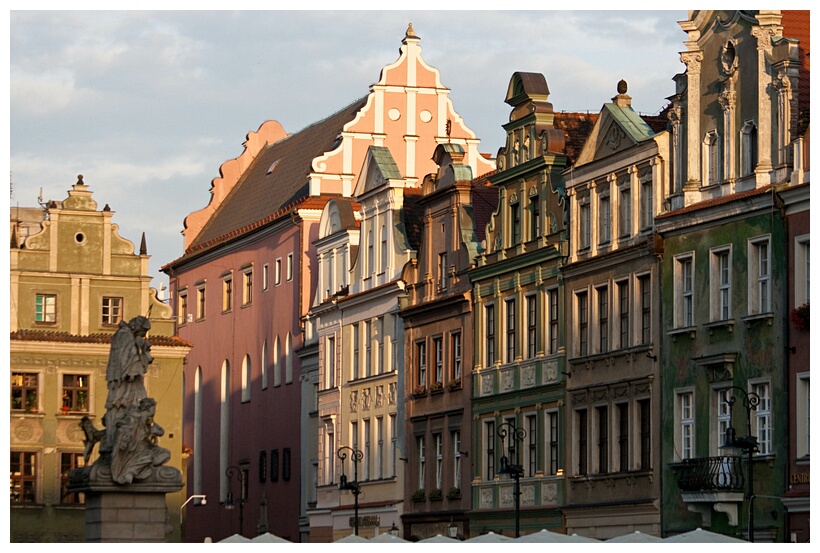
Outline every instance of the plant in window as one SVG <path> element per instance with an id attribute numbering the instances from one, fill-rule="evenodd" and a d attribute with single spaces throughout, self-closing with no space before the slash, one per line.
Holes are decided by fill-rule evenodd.
<path id="1" fill-rule="evenodd" d="M 462 386 L 462 382 L 460 378 L 455 379 L 451 380 L 448 383 L 448 390 L 453 391 L 461 388 Z"/>
<path id="2" fill-rule="evenodd" d="M 461 497 L 461 489 L 457 487 L 452 487 L 447 493 L 447 498 L 451 500 L 456 499 L 460 499 Z"/>
<path id="3" fill-rule="evenodd" d="M 69 412 L 70 408 L 69 406 L 64 404 L 65 405 L 62 405 L 60 409 L 63 414 L 67 414 Z"/>
<path id="4" fill-rule="evenodd" d="M 429 497 L 432 500 L 441 500 L 442 498 L 442 490 L 439 488 L 435 488 L 437 489 L 432 490 Z"/>
<path id="5" fill-rule="evenodd" d="M 420 488 L 420 489 L 417 490 L 412 494 L 411 499 L 415 502 L 417 502 L 424 501 L 425 497 L 425 495 L 424 490 Z"/>
<path id="6" fill-rule="evenodd" d="M 413 390 L 413 395 L 417 396 L 421 396 L 426 395 L 426 387 L 422 385 L 417 385 Z"/>
<path id="7" fill-rule="evenodd" d="M 431 391 L 433 392 L 440 391 L 442 390 L 443 386 L 441 381 L 435 381 L 430 387 Z"/>
<path id="8" fill-rule="evenodd" d="M 802 305 L 792 310 L 790 317 L 792 322 L 798 330 L 802 330 L 809 331 L 809 302 L 807 302 Z"/>

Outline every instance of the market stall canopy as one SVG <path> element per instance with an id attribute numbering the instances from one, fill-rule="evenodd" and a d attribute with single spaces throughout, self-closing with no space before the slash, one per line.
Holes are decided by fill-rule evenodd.
<path id="1" fill-rule="evenodd" d="M 606 540 L 606 543 L 651 543 L 664 542 L 663 538 L 640 532 L 639 530 L 634 532 Z"/>
<path id="2" fill-rule="evenodd" d="M 681 534 L 670 537 L 663 540 L 664 542 L 673 543 L 748 543 L 743 540 L 697 528 L 697 529 Z"/>

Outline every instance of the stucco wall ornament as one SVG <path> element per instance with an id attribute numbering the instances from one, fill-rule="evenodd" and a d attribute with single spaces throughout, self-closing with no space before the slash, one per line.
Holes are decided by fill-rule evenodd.
<path id="1" fill-rule="evenodd" d="M 106 373 L 108 393 L 105 405 L 106 412 L 103 418 L 104 429 L 96 429 L 88 417 L 83 417 L 80 426 L 84 434 L 85 457 L 88 461 L 97 442 L 100 442 L 99 457 L 93 465 L 75 469 L 70 476 L 71 484 L 80 484 L 89 480 L 108 480 L 120 485 L 146 481 L 181 482 L 181 473 L 174 467 L 163 467 L 171 458 L 170 451 L 158 445 L 158 438 L 164 435 L 162 427 L 154 422 L 157 401 L 147 396 L 144 381 L 149 366 L 153 361 L 150 342 L 145 337 L 151 326 L 148 318 L 137 316 L 127 323 L 122 321 L 112 338 Z"/>

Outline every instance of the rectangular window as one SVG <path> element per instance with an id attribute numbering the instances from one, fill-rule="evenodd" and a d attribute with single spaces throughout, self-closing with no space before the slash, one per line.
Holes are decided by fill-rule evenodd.
<path id="1" fill-rule="evenodd" d="M 433 338 L 435 357 L 435 382 L 439 384 L 443 383 L 443 343 L 441 337 Z"/>
<path id="2" fill-rule="evenodd" d="M 511 363 L 515 360 L 517 353 L 516 310 L 516 304 L 515 299 L 505 300 L 506 316 L 506 362 Z"/>
<path id="3" fill-rule="evenodd" d="M 267 479 L 267 451 L 261 450 L 258 457 L 258 475 L 260 483 L 265 483 Z"/>
<path id="4" fill-rule="evenodd" d="M 372 332 L 372 322 L 369 320 L 365 322 L 365 366 L 364 375 L 367 377 L 371 376 L 372 372 L 372 343 L 373 339 Z"/>
<path id="5" fill-rule="evenodd" d="M 397 473 L 397 461 L 399 453 L 398 451 L 397 420 L 396 414 L 389 414 L 389 425 L 391 441 L 392 461 L 392 469 L 391 476 L 395 477 Z"/>
<path id="6" fill-rule="evenodd" d="M 707 175 L 707 185 L 711 185 L 719 183 L 721 179 L 720 166 L 720 139 L 716 132 L 708 132 L 705 138 L 705 143 Z"/>
<path id="7" fill-rule="evenodd" d="M 367 262 L 366 273 L 368 276 L 374 274 L 376 269 L 375 264 L 375 257 L 374 242 L 373 231 L 372 229 L 367 232 L 368 239 L 367 246 Z"/>
<path id="8" fill-rule="evenodd" d="M 599 198 L 598 209 L 598 226 L 599 244 L 605 244 L 609 242 L 611 238 L 611 206 L 609 196 L 603 196 Z"/>
<path id="9" fill-rule="evenodd" d="M 495 354 L 495 316 L 494 305 L 487 305 L 485 308 L 485 320 L 486 340 L 485 344 L 486 354 L 486 366 L 490 366 L 494 365 L 496 361 Z"/>
<path id="10" fill-rule="evenodd" d="M 262 282 L 262 289 L 263 291 L 267 291 L 269 287 L 269 266 L 267 263 L 263 265 Z"/>
<path id="11" fill-rule="evenodd" d="M 202 284 L 197 287 L 196 291 L 197 303 L 197 320 L 203 320 L 205 317 L 206 297 L 205 286 L 206 285 Z"/>
<path id="12" fill-rule="evenodd" d="M 364 437 L 364 451 L 363 449 L 364 456 L 363 458 L 364 480 L 370 480 L 371 450 L 371 421 L 368 419 L 364 419 L 363 423 Z"/>
<path id="13" fill-rule="evenodd" d="M 588 314 L 587 291 L 576 293 L 578 321 L 578 352 L 579 356 L 584 356 L 588 355 Z"/>
<path id="14" fill-rule="evenodd" d="M 622 281 L 617 283 L 618 297 L 619 327 L 620 343 L 619 341 L 620 348 L 626 349 L 630 346 L 629 330 L 630 326 L 629 315 L 630 310 L 629 297 L 629 285 L 628 281 Z"/>
<path id="15" fill-rule="evenodd" d="M 442 435 L 439 433 L 433 435 L 436 453 L 436 473 L 435 488 L 441 490 L 442 488 L 443 450 Z"/>
<path id="16" fill-rule="evenodd" d="M 102 297 L 102 325 L 117 325 L 122 319 L 122 311 L 123 297 Z"/>
<path id="17" fill-rule="evenodd" d="M 618 221 L 619 231 L 619 237 L 623 238 L 631 236 L 632 232 L 632 213 L 631 190 L 629 183 L 629 178 L 627 175 L 618 185 L 623 187 L 619 191 Z"/>
<path id="18" fill-rule="evenodd" d="M 60 455 L 61 471 L 61 485 L 60 502 L 63 504 L 83 504 L 85 501 L 85 494 L 76 492 L 72 493 L 68 493 L 69 474 L 73 469 L 85 466 L 84 455 L 82 452 L 62 452 Z"/>
<path id="19" fill-rule="evenodd" d="M 452 363 L 452 380 L 461 380 L 461 333 L 453 333 L 451 336 L 451 350 L 453 358 Z"/>
<path id="20" fill-rule="evenodd" d="M 587 409 L 580 409 L 576 411 L 577 437 L 577 449 L 578 475 L 587 475 L 588 445 L 587 434 L 588 430 L 587 425 Z"/>
<path id="21" fill-rule="evenodd" d="M 277 482 L 279 478 L 279 449 L 270 450 L 270 457 L 271 461 L 270 470 L 270 478 L 271 482 Z M 333 478 L 333 457 L 331 456 L 329 471 L 330 482 L 332 482 Z M 333 433 L 328 434 L 329 443 L 333 444 Z M 335 451 L 333 453 L 335 456 Z"/>
<path id="22" fill-rule="evenodd" d="M 333 432 L 328 431 L 326 434 L 326 438 L 324 459 L 325 469 L 325 484 L 330 484 L 334 482 L 335 472 L 336 449 L 335 444 L 335 436 Z M 273 465 L 271 462 L 271 481 L 274 481 L 273 474 Z M 273 451 L 271 451 L 271 461 L 273 456 Z"/>
<path id="23" fill-rule="evenodd" d="M 608 406 L 600 406 L 596 408 L 598 427 L 598 474 L 604 474 L 608 472 L 608 454 L 609 456 L 608 437 L 609 430 L 608 421 Z"/>
<path id="24" fill-rule="evenodd" d="M 771 275 L 769 237 L 750 241 L 748 254 L 749 272 L 749 287 L 748 294 L 749 314 L 759 314 L 771 312 Z"/>
<path id="25" fill-rule="evenodd" d="M 35 299 L 35 322 L 44 323 L 56 323 L 56 295 L 50 294 L 36 294 Z"/>
<path id="26" fill-rule="evenodd" d="M 495 421 L 489 420 L 485 422 L 485 466 L 486 470 L 485 475 L 485 480 L 492 481 L 495 476 L 495 445 L 496 441 L 495 430 Z"/>
<path id="27" fill-rule="evenodd" d="M 530 360 L 535 357 L 537 352 L 537 329 L 538 323 L 537 302 L 537 298 L 534 294 L 526 297 L 527 307 L 527 356 Z"/>
<path id="28" fill-rule="evenodd" d="M 282 479 L 285 481 L 289 481 L 291 477 L 291 448 L 283 448 L 282 467 Z M 248 480 L 246 476 L 245 481 L 246 487 Z M 247 496 L 247 492 L 245 492 L 245 497 Z"/>
<path id="29" fill-rule="evenodd" d="M 385 372 L 384 367 L 384 317 L 377 317 L 376 326 L 378 350 L 377 355 L 377 374 L 382 374 Z"/>
<path id="30" fill-rule="evenodd" d="M 651 340 L 651 298 L 650 275 L 643 275 L 638 277 L 638 285 L 641 301 L 641 344 L 649 344 Z"/>
<path id="31" fill-rule="evenodd" d="M 76 412 L 89 412 L 90 377 L 88 375 L 70 374 L 64 374 L 63 379 L 62 398 L 61 407 L 63 411 Z"/>
<path id="32" fill-rule="evenodd" d="M 290 282 L 293 278 L 293 254 L 289 253 L 287 257 L 287 265 L 286 280 Z"/>
<path id="33" fill-rule="evenodd" d="M 18 411 L 24 411 L 28 413 L 35 413 L 39 411 L 38 392 L 38 373 L 33 373 L 11 372 L 11 397 L 10 404 L 11 410 Z"/>
<path id="34" fill-rule="evenodd" d="M 223 312 L 231 311 L 232 305 L 232 278 L 225 278 L 223 281 L 223 303 L 222 308 Z"/>
<path id="35" fill-rule="evenodd" d="M 652 168 L 645 168 L 645 175 L 640 176 L 641 212 L 641 228 L 644 229 L 651 227 L 654 221 L 653 195 Z"/>
<path id="36" fill-rule="evenodd" d="M 277 286 L 281 283 L 282 269 L 282 263 L 281 258 L 275 259 L 275 269 L 274 282 Z"/>
<path id="37" fill-rule="evenodd" d="M 589 202 L 579 206 L 579 215 L 580 219 L 579 224 L 579 241 L 580 249 L 584 249 L 590 247 L 591 223 L 590 219 L 591 215 Z"/>
<path id="38" fill-rule="evenodd" d="M 377 427 L 377 475 L 378 479 L 384 479 L 384 438 L 383 417 L 376 417 Z"/>
<path id="39" fill-rule="evenodd" d="M 252 303 L 253 295 L 253 274 L 252 269 L 243 272 L 243 305 L 248 305 Z"/>
<path id="40" fill-rule="evenodd" d="M 381 227 L 381 254 L 380 252 L 382 270 L 385 271 L 387 270 L 389 258 L 388 254 L 387 239 L 387 234 L 386 225 L 382 224 Z"/>
<path id="41" fill-rule="evenodd" d="M 772 451 L 772 439 L 771 406 L 770 387 L 768 383 L 760 383 L 754 385 L 753 390 L 759 397 L 759 402 L 755 412 L 756 426 L 756 433 L 758 440 L 758 454 L 763 455 L 769 455 Z"/>
<path id="42" fill-rule="evenodd" d="M 360 363 L 359 362 L 359 323 L 358 322 L 351 324 L 352 330 L 352 377 L 354 380 L 359 378 Z"/>
<path id="43" fill-rule="evenodd" d="M 519 244 L 521 240 L 521 232 L 520 209 L 519 203 L 510 204 L 510 210 L 511 222 L 510 226 L 511 232 L 511 246 Z"/>
<path id="44" fill-rule="evenodd" d="M 685 328 L 694 326 L 694 258 L 690 253 L 689 255 L 678 257 L 675 262 L 676 276 L 675 290 L 676 294 L 675 309 L 675 322 L 677 328 Z"/>
<path id="45" fill-rule="evenodd" d="M 711 289 L 711 299 L 712 307 L 711 320 L 716 321 L 724 321 L 730 319 L 731 315 L 731 310 L 730 306 L 731 298 L 731 273 L 730 250 L 725 248 L 718 250 L 712 250 L 712 262 L 710 279 Z"/>
<path id="46" fill-rule="evenodd" d="M 713 444 L 713 447 L 718 448 L 726 443 L 727 439 L 727 431 L 732 421 L 732 417 L 729 399 L 731 393 L 728 388 L 715 390 L 715 394 L 717 401 L 717 411 L 715 421 L 717 434 L 716 443 Z"/>
<path id="47" fill-rule="evenodd" d="M 447 289 L 448 277 L 447 252 L 439 254 L 438 262 L 438 287 L 441 292 Z"/>
<path id="48" fill-rule="evenodd" d="M 530 229 L 530 240 L 535 240 L 541 235 L 540 206 L 539 198 L 537 195 L 531 197 L 529 201 L 531 218 Z"/>
<path id="49" fill-rule="evenodd" d="M 424 436 L 417 436 L 418 462 L 418 489 L 424 490 L 425 486 L 425 445 Z"/>
<path id="50" fill-rule="evenodd" d="M 555 475 L 558 473 L 559 465 L 559 457 L 558 444 L 559 440 L 558 427 L 558 412 L 553 411 L 547 413 L 548 431 L 549 433 L 547 437 L 549 452 L 549 475 Z"/>
<path id="51" fill-rule="evenodd" d="M 187 323 L 188 313 L 188 296 L 187 289 L 182 289 L 178 294 L 178 321 L 179 325 L 183 325 Z"/>
<path id="52" fill-rule="evenodd" d="M 451 438 L 453 449 L 453 487 L 460 489 L 461 477 L 461 440 L 460 431 L 456 430 L 451 432 Z"/>
<path id="53" fill-rule="evenodd" d="M 797 375 L 796 408 L 796 455 L 798 459 L 804 459 L 809 456 L 810 448 L 810 373 L 806 372 Z"/>
<path id="54" fill-rule="evenodd" d="M 640 420 L 640 449 L 639 453 L 640 465 L 641 470 L 651 470 L 651 420 L 650 399 L 647 398 L 638 400 L 638 404 Z"/>
<path id="55" fill-rule="evenodd" d="M 10 451 L 10 500 L 11 504 L 33 504 L 37 503 L 37 454 L 34 452 L 16 451 Z"/>
<path id="56" fill-rule="evenodd" d="M 538 439 L 537 426 L 537 419 L 535 415 L 526 415 L 526 424 L 528 436 L 528 475 L 531 477 L 536 477 Z"/>
<path id="57" fill-rule="evenodd" d="M 558 289 L 553 289 L 548 291 L 549 305 L 549 325 L 550 345 L 549 350 L 550 354 L 557 353 L 558 349 Z"/>
<path id="58" fill-rule="evenodd" d="M 680 421 L 680 443 L 681 449 L 680 451 L 681 459 L 689 459 L 694 458 L 695 437 L 694 414 L 694 395 L 691 391 L 678 394 Z"/>
<path id="59" fill-rule="evenodd" d="M 358 421 L 350 421 L 350 435 L 351 445 L 353 449 L 359 449 L 359 438 L 358 425 Z"/>
<path id="60" fill-rule="evenodd" d="M 325 350 L 327 372 L 326 379 L 326 384 L 327 388 L 332 388 L 336 386 L 336 361 L 335 336 L 328 336 L 326 343 L 326 352 Z"/>
<path id="61" fill-rule="evenodd" d="M 598 326 L 599 332 L 599 352 L 602 353 L 608 351 L 609 347 L 608 338 L 609 338 L 608 327 L 608 316 L 609 310 L 608 291 L 608 287 L 602 287 L 597 289 L 598 301 L 598 316 L 599 322 Z"/>
<path id="62" fill-rule="evenodd" d="M 625 472 L 629 470 L 629 404 L 627 403 L 617 403 L 618 425 L 618 448 L 619 472 Z"/>
<path id="63" fill-rule="evenodd" d="M 417 363 L 417 386 L 424 388 L 426 385 L 426 367 L 427 363 L 426 350 L 426 341 L 421 341 L 416 343 Z"/>

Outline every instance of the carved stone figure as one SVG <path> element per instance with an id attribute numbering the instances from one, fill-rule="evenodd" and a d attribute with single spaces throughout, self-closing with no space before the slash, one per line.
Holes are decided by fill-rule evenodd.
<path id="1" fill-rule="evenodd" d="M 164 435 L 164 431 L 159 425 L 154 423 L 156 404 L 154 398 L 144 398 L 136 405 L 132 405 L 128 407 L 124 416 L 117 421 L 117 428 L 115 446 L 111 454 L 111 474 L 114 481 L 120 484 L 128 484 L 135 480 L 141 480 L 150 477 L 154 467 L 160 466 L 170 460 L 170 451 L 157 445 L 157 438 Z"/>

